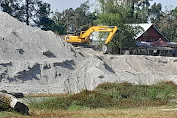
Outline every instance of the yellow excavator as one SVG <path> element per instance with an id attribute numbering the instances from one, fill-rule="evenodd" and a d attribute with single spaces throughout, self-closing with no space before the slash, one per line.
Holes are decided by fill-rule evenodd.
<path id="1" fill-rule="evenodd" d="M 74 35 L 70 36 L 65 36 L 65 41 L 69 43 L 76 44 L 91 44 L 92 42 L 90 41 L 90 37 L 93 32 L 110 32 L 106 40 L 105 39 L 105 43 L 103 47 L 102 48 L 104 54 L 108 53 L 107 52 L 107 46 L 108 44 L 112 39 L 118 29 L 117 26 L 94 26 L 90 27 L 88 30 L 84 31 L 81 31 L 80 36 L 74 36 L 76 35 L 72 36 Z"/>

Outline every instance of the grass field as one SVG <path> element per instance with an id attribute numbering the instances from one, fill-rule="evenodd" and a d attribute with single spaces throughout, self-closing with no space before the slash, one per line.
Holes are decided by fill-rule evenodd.
<path id="1" fill-rule="evenodd" d="M 113 83 L 106 83 L 102 84 L 97 87 L 92 91 L 85 90 L 80 93 L 65 96 L 57 97 L 49 99 L 39 102 L 35 102 L 35 101 L 30 104 L 30 107 L 34 109 L 45 110 L 61 110 L 76 109 L 74 110 L 81 109 L 87 109 L 108 108 L 112 108 L 123 109 L 128 108 L 149 107 L 155 107 L 164 105 L 168 104 L 170 100 L 175 99 L 177 98 L 177 85 L 172 82 L 162 82 L 157 84 L 151 85 L 135 85 L 128 83 L 124 82 L 119 84 Z"/>
<path id="2" fill-rule="evenodd" d="M 177 105 L 174 103 L 170 103 L 169 101 L 177 98 L 177 85 L 170 81 L 168 82 L 161 82 L 157 84 L 151 85 L 134 85 L 126 82 L 118 84 L 112 83 L 105 83 L 100 85 L 92 91 L 85 90 L 80 93 L 76 94 L 68 95 L 63 95 L 45 96 L 50 98 L 39 101 L 33 101 L 28 105 L 30 109 L 30 116 L 23 116 L 14 112 L 0 112 L 0 117 L 11 118 L 11 117 L 20 118 L 30 117 L 31 118 L 177 118 Z"/>
<path id="3" fill-rule="evenodd" d="M 152 107 L 128 109 L 101 109 L 83 110 L 77 110 L 73 111 L 65 110 L 43 110 L 39 111 L 33 110 L 31 111 L 31 115 L 29 116 L 23 116 L 19 114 L 15 113 L 0 112 L 0 118 L 176 118 L 177 116 L 177 110 L 173 108 L 175 108 L 175 106 L 163 106 L 159 107 Z"/>

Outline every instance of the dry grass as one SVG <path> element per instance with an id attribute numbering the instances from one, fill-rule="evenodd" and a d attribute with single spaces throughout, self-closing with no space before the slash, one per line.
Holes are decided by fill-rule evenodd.
<path id="1" fill-rule="evenodd" d="M 167 107 L 153 107 L 145 108 L 127 109 L 114 109 L 110 110 L 106 109 L 85 110 L 69 111 L 59 111 L 61 110 L 55 111 L 31 111 L 31 116 L 27 116 L 25 117 L 21 115 L 10 113 L 8 115 L 7 114 L 5 118 L 13 117 L 18 118 L 176 118 L 177 116 L 177 110 L 173 110 L 172 108 L 165 106 Z M 165 111 L 163 110 L 166 109 L 170 109 L 172 110 Z"/>

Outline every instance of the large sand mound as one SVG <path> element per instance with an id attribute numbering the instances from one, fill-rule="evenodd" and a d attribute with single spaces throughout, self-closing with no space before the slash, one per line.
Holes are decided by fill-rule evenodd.
<path id="1" fill-rule="evenodd" d="M 27 94 L 32 93 L 58 93 L 79 92 L 85 89 L 91 90 L 99 84 L 107 82 L 118 82 L 127 81 L 138 84 L 151 84 L 157 82 L 161 80 L 171 80 L 175 81 L 176 76 L 177 72 L 177 63 L 176 58 L 155 57 L 137 56 L 121 56 L 103 55 L 98 53 L 91 49 L 78 49 L 67 43 L 54 33 L 50 31 L 46 32 L 36 28 L 29 27 L 13 18 L 6 13 L 0 12 L 0 22 L 2 23 L 0 26 L 0 89 L 4 89 L 10 92 L 22 92 Z"/>
<path id="2" fill-rule="evenodd" d="M 6 13 L 0 12 L 0 22 L 3 23 L 0 27 L 0 84 L 0 88 L 13 92 L 38 93 L 56 93 L 75 92 L 79 92 L 83 88 L 87 87 L 88 84 L 89 86 L 90 79 L 94 79 L 96 75 L 100 76 L 100 73 L 103 74 L 108 72 L 104 68 L 104 64 L 100 60 L 93 57 L 90 57 L 85 54 L 72 46 L 73 45 L 68 44 L 57 35 L 50 31 L 46 32 L 39 29 L 30 27 L 18 21 Z M 90 68 L 92 68 L 97 71 L 95 75 L 85 75 Z M 94 85 L 88 87 L 91 88 L 95 87 L 97 83 L 92 84 Z"/>
<path id="3" fill-rule="evenodd" d="M 135 55 L 131 56 L 124 55 L 122 56 L 116 56 L 112 57 L 112 56 L 105 59 L 104 57 L 104 60 L 115 72 L 117 76 L 120 76 L 121 81 L 125 81 L 131 82 L 137 84 L 152 84 L 156 83 L 160 81 L 169 81 L 169 80 L 173 81 L 177 83 L 177 58 L 171 57 L 162 57 L 144 56 L 140 56 Z"/>
<path id="4" fill-rule="evenodd" d="M 35 28 L 30 27 L 18 21 L 12 17 L 5 13 L 1 12 L 0 13 L 0 23 L 1 21 L 0 30 L 0 58 L 1 60 L 12 61 L 22 61 L 31 60 L 33 61 L 42 60 L 55 57 L 58 58 L 71 58 L 76 55 L 72 46 L 67 44 L 52 32 L 51 31 L 45 32 Z"/>

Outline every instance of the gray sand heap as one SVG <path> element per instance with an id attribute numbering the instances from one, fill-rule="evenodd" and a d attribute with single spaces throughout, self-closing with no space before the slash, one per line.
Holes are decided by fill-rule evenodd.
<path id="1" fill-rule="evenodd" d="M 107 73 L 107 70 L 103 69 L 103 64 L 100 60 L 93 57 L 90 57 L 85 54 L 72 46 L 73 45 L 68 44 L 57 35 L 50 31 L 43 31 L 39 29 L 30 27 L 18 21 L 6 13 L 0 12 L 0 21 L 3 25 L 0 25 L 0 89 L 4 89 L 10 92 L 38 93 L 57 93 L 78 92 L 88 86 L 89 84 L 88 88 L 94 88 L 97 83 L 92 84 L 94 85 L 89 85 L 90 79 L 94 79 L 95 75 L 89 75 L 85 76 L 87 69 L 91 68 L 95 69 L 95 71 L 99 70 L 100 72 L 96 73 L 96 75 Z M 84 67 L 80 66 L 83 65 Z"/>
<path id="2" fill-rule="evenodd" d="M 28 60 L 35 61 L 39 61 L 54 57 L 67 59 L 71 58 L 75 56 L 75 54 L 74 50 L 72 46 L 67 44 L 52 32 L 50 31 L 46 32 L 42 31 L 39 29 L 30 27 L 18 21 L 7 14 L 2 12 L 0 12 L 0 23 L 1 21 L 0 30 L 0 58 L 1 60 L 12 61 L 30 61 Z"/>
<path id="3" fill-rule="evenodd" d="M 0 12 L 0 23 L 1 21 L 0 30 L 0 89 L 6 90 L 9 92 L 22 92 L 26 94 L 51 93 L 70 93 L 68 92 L 76 93 L 81 91 L 84 89 L 92 90 L 99 84 L 107 82 L 121 82 L 126 81 L 131 82 L 137 84 L 151 84 L 157 82 L 161 80 L 172 80 L 176 82 L 175 78 L 177 77 L 177 58 L 158 57 L 136 56 L 121 56 L 103 55 L 100 53 L 88 48 L 84 49 L 76 48 L 69 44 L 68 44 L 61 38 L 50 31 L 43 31 L 39 29 L 30 27 L 18 21 L 12 17 L 5 13 Z"/>

